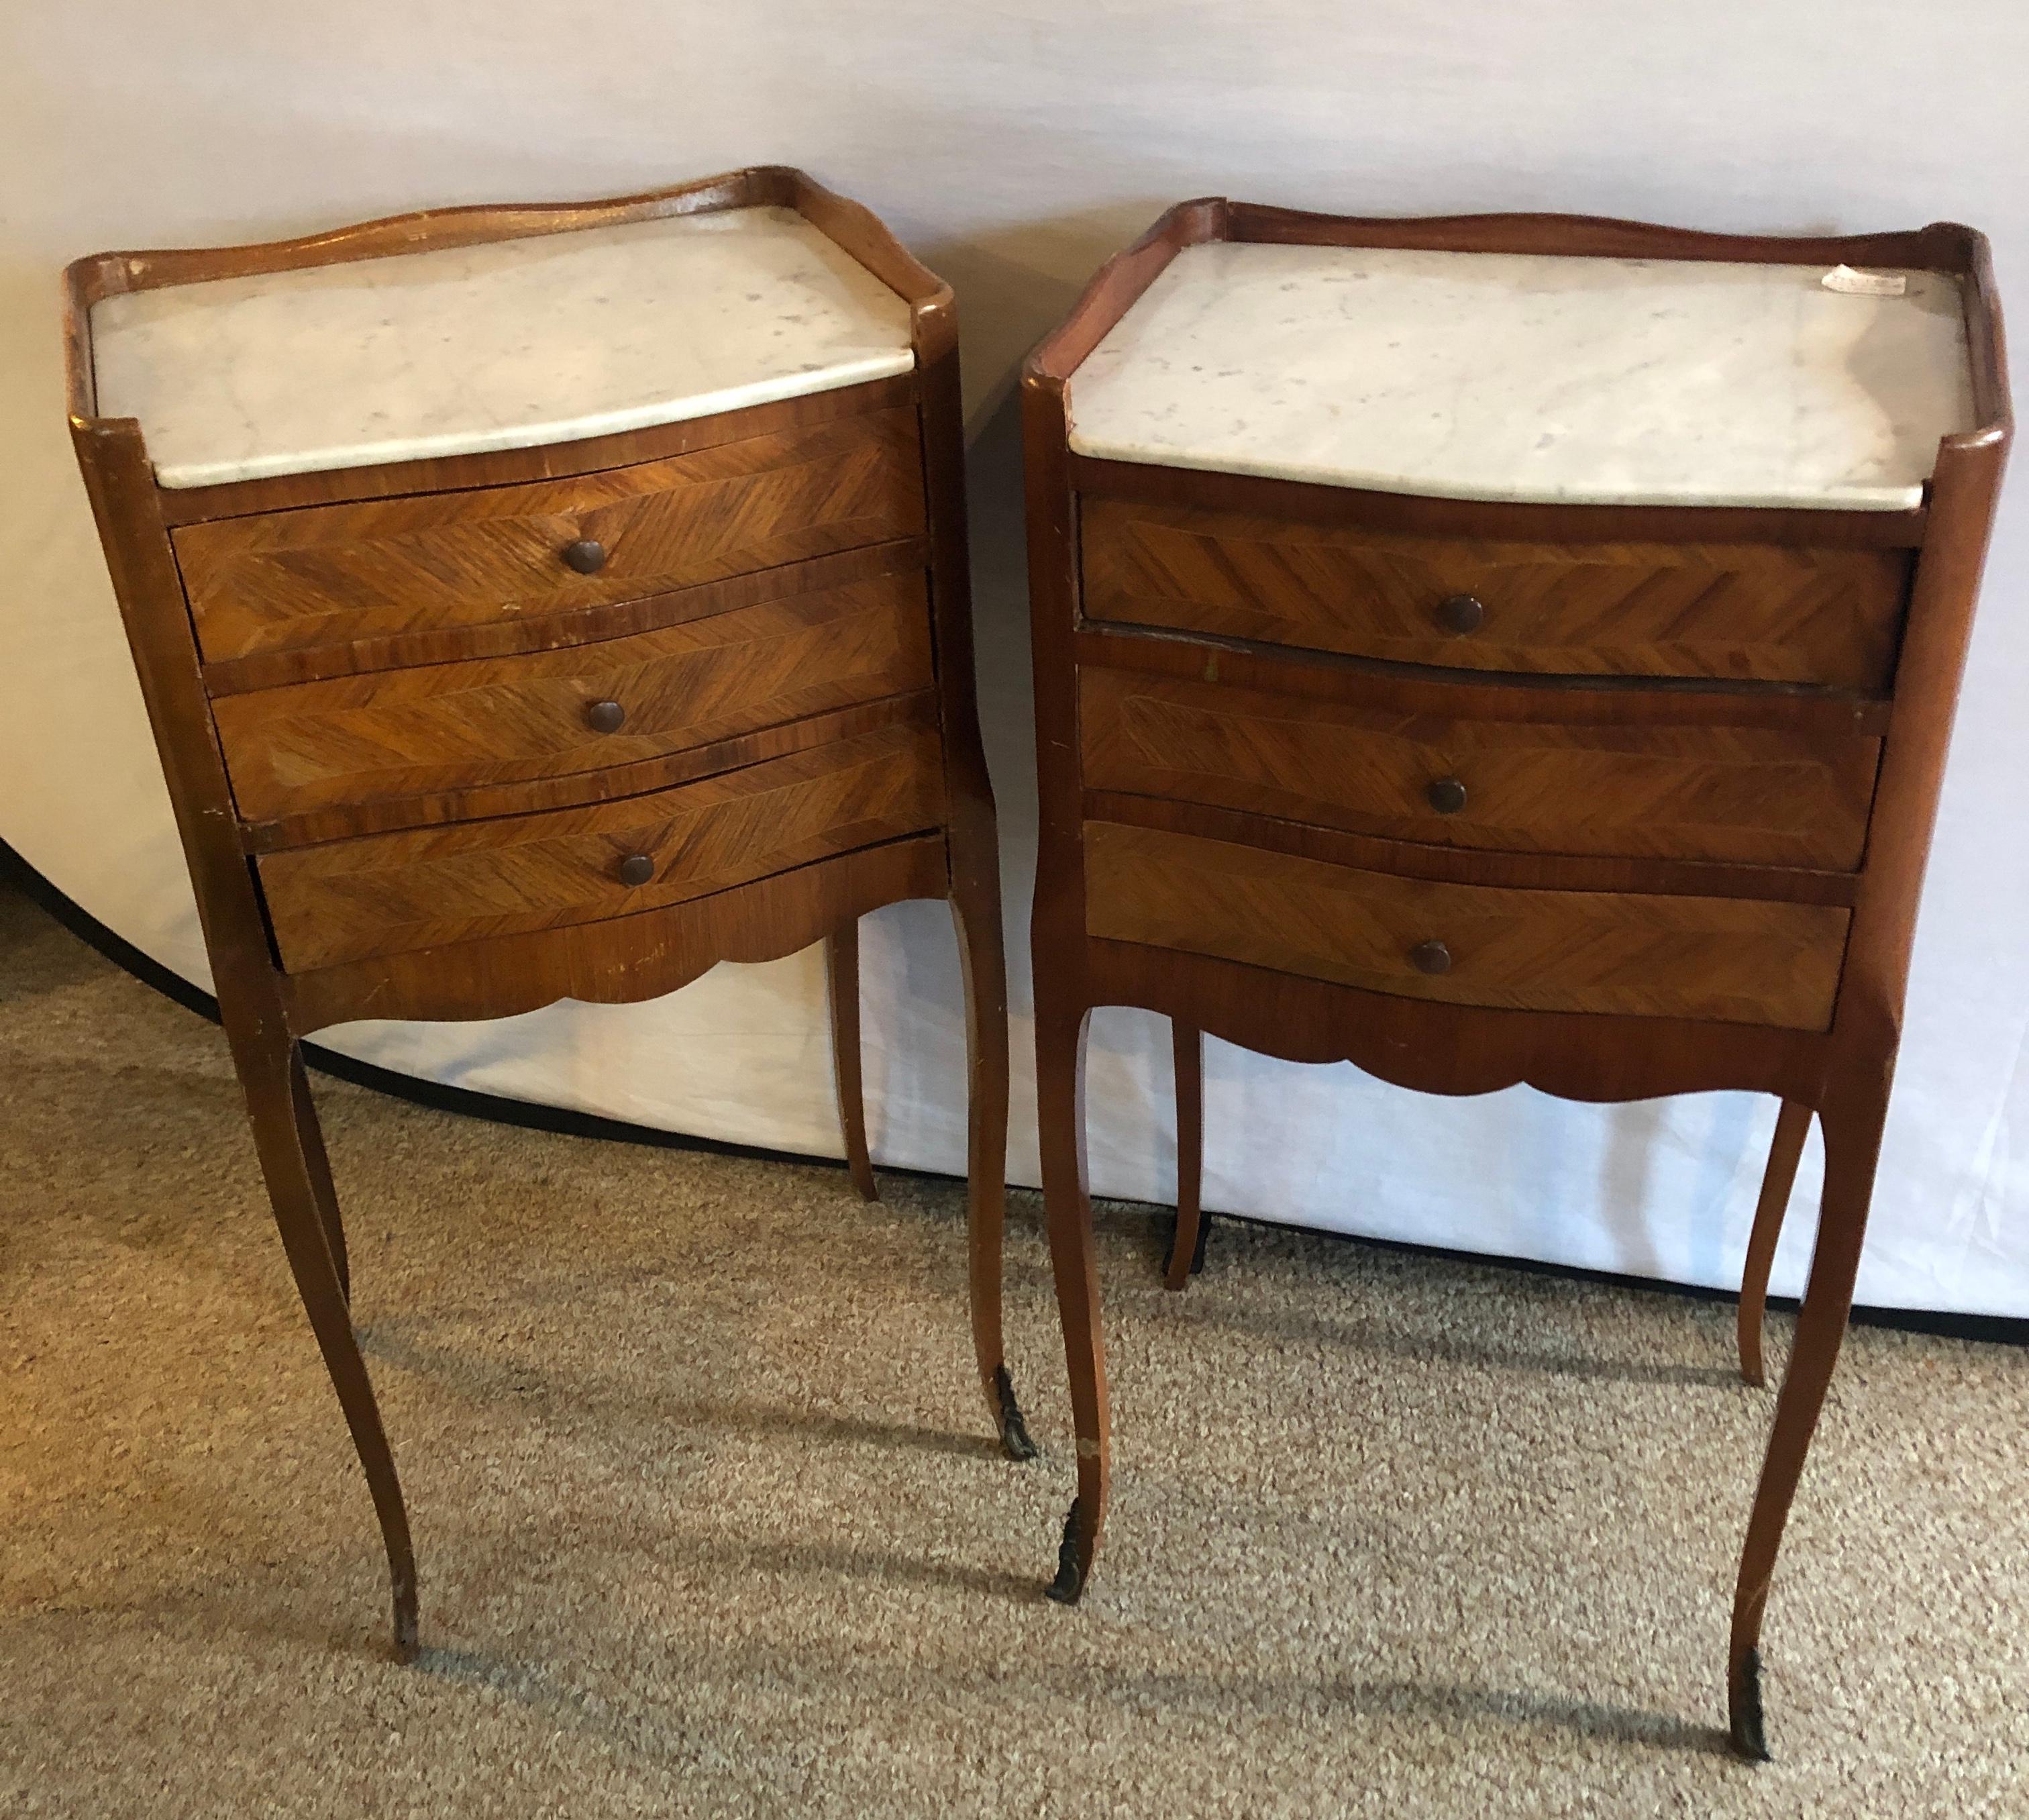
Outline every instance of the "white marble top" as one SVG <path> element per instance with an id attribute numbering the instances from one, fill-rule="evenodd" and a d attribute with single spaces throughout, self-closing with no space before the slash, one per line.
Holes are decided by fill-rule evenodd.
<path id="1" fill-rule="evenodd" d="M 161 485 L 176 488 L 562 441 L 673 422 L 892 376 L 912 368 L 910 314 L 905 302 L 793 210 L 757 207 L 677 217 L 135 292 L 104 299 L 91 310 L 92 359 L 101 414 L 139 418 Z"/>
<path id="2" fill-rule="evenodd" d="M 1902 296 L 1853 295 L 1823 288 L 1822 267 L 1211 243 L 1183 249 L 1070 377 L 1070 448 L 1089 456 L 1462 499 L 1570 503 L 1901 509 L 1919 506 L 1942 436 L 1974 425 L 1960 291 L 1950 275 L 1912 271 Z"/>

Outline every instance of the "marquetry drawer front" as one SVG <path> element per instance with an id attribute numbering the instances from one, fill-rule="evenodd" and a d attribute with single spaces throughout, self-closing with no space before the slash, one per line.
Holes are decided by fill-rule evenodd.
<path id="1" fill-rule="evenodd" d="M 509 783 L 633 763 L 815 714 L 924 688 L 933 677 L 925 579 L 918 571 L 773 601 L 637 634 L 535 654 L 380 672 L 219 698 L 214 711 L 237 804 L 243 815 L 254 819 L 483 784 Z"/>
<path id="2" fill-rule="evenodd" d="M 481 821 L 331 843 L 267 856 L 257 863 L 283 965 L 291 971 L 511 933 L 585 923 L 674 904 L 851 850 L 940 826 L 944 805 L 937 734 L 929 728 L 899 726 L 696 782 L 597 807 Z"/>
<path id="3" fill-rule="evenodd" d="M 1187 800 L 1408 841 L 1518 852 L 1684 859 L 1849 871 L 1860 863 L 1879 753 L 1879 740 L 1719 726 L 1592 725 L 1456 718 L 1357 706 L 1130 672 L 1087 668 L 1081 674 L 1080 726 L 1087 786 Z"/>
<path id="4" fill-rule="evenodd" d="M 1882 691 L 1891 680 L 1910 563 L 1908 552 L 1716 544 L 1552 546 L 1393 535 L 1252 516 L 1087 497 L 1081 505 L 1082 610 L 1090 617 L 1425 665 L 1523 673 L 1754 679 Z"/>
<path id="5" fill-rule="evenodd" d="M 584 607 L 650 595 L 855 547 L 922 533 L 925 522 L 917 419 L 913 410 L 897 408 L 731 443 L 652 462 L 566 479 L 311 508 L 193 524 L 172 533 L 203 656 L 210 660 Z"/>
<path id="6" fill-rule="evenodd" d="M 1388 994 L 1486 1007 L 1656 1016 L 1823 1030 L 1831 1021 L 1849 912 L 1823 905 L 1709 897 L 1507 889 L 1426 881 L 1370 871 L 1181 833 L 1107 823 L 1085 824 L 1087 927 L 1095 937 L 1178 949 Z"/>

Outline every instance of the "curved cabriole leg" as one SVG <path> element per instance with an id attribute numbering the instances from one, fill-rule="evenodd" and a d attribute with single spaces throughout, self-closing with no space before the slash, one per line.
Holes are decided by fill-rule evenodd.
<path id="1" fill-rule="evenodd" d="M 856 919 L 845 924 L 826 938 L 825 955 L 838 1108 L 848 1163 L 852 1183 L 864 1201 L 874 1202 L 880 1198 L 866 1140 L 862 1086 L 858 924 Z"/>
<path id="2" fill-rule="evenodd" d="M 290 1081 L 292 1104 L 316 1209 L 342 1294 L 349 1307 L 351 1298 L 349 1259 L 341 1217 L 319 1122 L 316 1116 L 299 1046 L 291 1046 Z"/>
<path id="3" fill-rule="evenodd" d="M 1177 1127 L 1177 1219 L 1166 1268 L 1166 1287 L 1179 1292 L 1204 1266 L 1208 1224 L 1202 1213 L 1201 1198 L 1203 1148 L 1203 1034 L 1197 1027 L 1171 1019 Z"/>
<path id="4" fill-rule="evenodd" d="M 1779 1116 L 1747 1250 L 1738 1317 L 1738 1339 L 1742 1378 L 1749 1385 L 1760 1388 L 1765 1382 L 1762 1342 L 1767 1291 L 1770 1272 L 1812 1113 L 1810 1107 L 1800 1102 L 1784 1101 Z"/>
<path id="5" fill-rule="evenodd" d="M 264 1178 L 287 1260 L 366 1476 L 386 1547 L 391 1574 L 395 1653 L 403 1662 L 414 1658 L 418 1646 L 416 1576 L 409 1528 L 398 1479 L 368 1375 L 351 1325 L 336 1236 L 336 1208 L 298 1045 L 262 1031 L 247 1036 L 234 1032 L 234 1048 Z"/>
<path id="6" fill-rule="evenodd" d="M 1735 1595 L 1729 1660 L 1729 1721 L 1733 1747 L 1742 1757 L 1764 1761 L 1768 1756 L 1762 1712 L 1759 1642 L 1772 1573 L 1781 1539 L 1845 1329 L 1860 1261 L 1886 1108 L 1885 1091 L 1836 1097 L 1820 1111 L 1826 1156 L 1824 1185 L 1812 1262 L 1744 1545 Z"/>
<path id="7" fill-rule="evenodd" d="M 1048 1595 L 1060 1603 L 1076 1603 L 1089 1579 L 1105 1517 L 1110 1487 L 1110 1437 L 1100 1299 L 1085 1156 L 1083 1081 L 1086 1013 L 1084 1008 L 1039 1005 L 1037 1019 L 1038 1116 L 1044 1190 L 1052 1261 L 1065 1344 L 1076 1436 L 1078 1491 L 1066 1518 L 1056 1573 Z"/>
<path id="8" fill-rule="evenodd" d="M 968 1201 L 969 1299 L 976 1359 L 981 1384 L 1005 1457 L 1017 1462 L 1034 1459 L 1038 1451 L 1027 1431 L 1005 1361 L 1002 1309 L 1006 1155 L 1009 1080 L 1004 958 L 997 904 L 975 901 L 972 889 L 960 883 L 951 899 L 965 993 L 969 1071 Z"/>

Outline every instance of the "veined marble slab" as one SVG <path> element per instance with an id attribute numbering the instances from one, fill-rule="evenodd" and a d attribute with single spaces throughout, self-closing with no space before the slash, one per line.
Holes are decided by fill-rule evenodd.
<path id="1" fill-rule="evenodd" d="M 1920 506 L 1941 437 L 1975 423 L 1959 287 L 1951 275 L 1910 271 L 1905 295 L 1884 298 L 1824 290 L 1823 267 L 1211 243 L 1182 250 L 1070 377 L 1070 448 L 1085 456 L 1478 500 L 1894 510 Z"/>
<path id="2" fill-rule="evenodd" d="M 771 206 L 683 216 L 128 293 L 103 299 L 91 310 L 92 360 L 101 414 L 139 418 L 159 484 L 169 488 L 546 444 L 672 422 L 903 373 L 913 366 L 908 305 L 795 211 Z"/>

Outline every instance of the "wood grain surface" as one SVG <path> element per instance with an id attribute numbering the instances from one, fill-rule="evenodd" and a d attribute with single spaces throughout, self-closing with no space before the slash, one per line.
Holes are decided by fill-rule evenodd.
<path id="1" fill-rule="evenodd" d="M 236 802 L 243 816 L 254 820 L 433 792 L 632 765 L 779 723 L 928 686 L 933 674 L 927 601 L 920 573 L 776 600 L 627 637 L 540 653 L 392 670 L 222 698 L 214 709 Z M 596 707 L 621 717 L 610 731 L 594 721 Z"/>
<path id="2" fill-rule="evenodd" d="M 1392 994 L 1489 1007 L 1695 1018 L 1814 1030 L 1829 1025 L 1849 913 L 1833 907 L 1700 897 L 1519 890 L 1445 884 L 1359 871 L 1172 831 L 1098 823 L 1087 825 L 1087 921 L 1092 936 L 1197 953 Z M 1411 954 L 1424 943 L 1442 942 L 1451 956 L 1447 972 L 1419 971 Z"/>
<path id="3" fill-rule="evenodd" d="M 1759 899 L 1850 908 L 1860 897 L 1861 878 L 1854 873 L 1704 861 L 1504 851 L 1389 838 L 1174 798 L 1089 789 L 1084 795 L 1085 820 L 1171 830 L 1325 862 L 1328 864 L 1428 881 L 1516 890 Z"/>
<path id="4" fill-rule="evenodd" d="M 934 736 L 900 726 L 662 792 L 592 807 L 391 834 L 266 855 L 257 862 L 282 964 L 292 971 L 356 959 L 629 914 L 703 895 L 857 847 L 938 827 L 944 812 L 941 771 Z M 631 885 L 620 876 L 621 864 L 635 856 L 647 860 L 653 876 Z"/>
<path id="5" fill-rule="evenodd" d="M 430 627 L 339 644 L 287 648 L 203 663 L 206 686 L 213 698 L 372 672 L 562 648 L 709 617 L 796 594 L 822 592 L 863 581 L 923 570 L 931 553 L 926 539 L 896 540 L 666 592 L 526 618 L 507 615 L 487 623 Z"/>
<path id="6" fill-rule="evenodd" d="M 922 532 L 923 479 L 916 412 L 893 409 L 725 444 L 640 466 L 517 486 L 475 488 L 211 521 L 180 527 L 172 533 L 203 656 L 208 659 L 584 609 Z M 563 550 L 584 539 L 600 544 L 606 559 L 596 573 L 579 574 L 564 561 Z"/>
<path id="7" fill-rule="evenodd" d="M 924 690 L 766 727 L 644 761 L 536 779 L 343 804 L 268 821 L 242 822 L 239 831 L 249 852 L 254 854 L 448 823 L 522 815 L 637 797 L 903 723 L 935 730 L 937 718 L 933 693 Z M 1771 878 L 1828 878 L 1834 875 L 1781 873 Z"/>
<path id="8" fill-rule="evenodd" d="M 1379 705 L 1326 700 L 1105 669 L 1081 671 L 1081 739 L 1087 787 L 1181 798 L 1397 839 L 1513 852 L 1648 856 L 1852 870 L 1861 859 L 1879 741 L 1714 726 L 1603 725 L 1432 715 L 1389 704 L 1385 685 L 1367 686 Z"/>
<path id="9" fill-rule="evenodd" d="M 1877 692 L 1889 684 L 1910 566 L 1906 552 L 1742 544 L 1653 544 L 1551 545 L 1404 535 L 1188 507 L 1092 499 L 1081 513 L 1083 611 L 1089 618 L 1164 626 L 1426 665 L 1524 673 L 1708 678 L 1784 682 Z M 1461 633 L 1444 622 L 1443 603 L 1469 596 L 1481 611 L 1476 629 Z"/>
<path id="10" fill-rule="evenodd" d="M 807 949 L 846 923 L 889 902 L 944 897 L 948 884 L 944 840 L 930 834 L 866 847 L 680 902 L 592 921 L 369 957 L 281 978 L 291 1027 L 310 1032 L 363 1017 L 436 1020 L 506 1017 L 568 998 L 592 1003 L 623 1003 L 655 998 L 681 988 L 721 961 L 749 963 L 774 960 Z"/>

